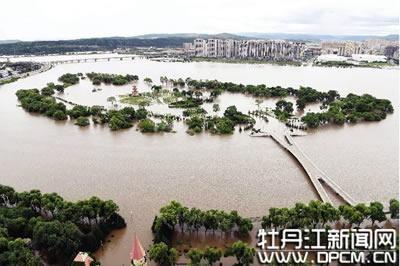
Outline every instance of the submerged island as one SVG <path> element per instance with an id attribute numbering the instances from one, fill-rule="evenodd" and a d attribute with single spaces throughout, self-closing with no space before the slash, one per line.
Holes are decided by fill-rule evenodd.
<path id="1" fill-rule="evenodd" d="M 266 122 L 269 116 L 276 118 L 288 126 L 300 129 L 315 128 L 328 124 L 342 125 L 346 123 L 355 123 L 363 121 L 379 121 L 385 119 L 387 115 L 393 113 L 394 109 L 390 101 L 386 99 L 380 99 L 368 94 L 358 95 L 351 93 L 344 97 L 334 90 L 323 92 L 318 91 L 310 87 L 301 86 L 297 89 L 289 87 L 259 85 L 246 85 L 229 82 L 221 82 L 217 80 L 171 79 L 164 77 L 160 77 L 161 85 L 153 85 L 153 81 L 149 78 L 145 78 L 145 83 L 152 88 L 150 92 L 138 92 L 135 84 L 131 95 L 120 95 L 120 102 L 127 105 L 138 105 L 138 109 L 128 106 L 121 108 L 115 108 L 118 101 L 116 97 L 110 97 L 106 100 L 114 106 L 108 109 L 103 106 L 89 106 L 77 105 L 55 95 L 64 93 L 65 89 L 76 84 L 86 77 L 81 73 L 74 74 L 66 73 L 58 79 L 62 84 L 49 83 L 42 89 L 17 90 L 16 94 L 23 108 L 29 112 L 42 114 L 56 120 L 74 120 L 74 124 L 80 126 L 89 126 L 91 118 L 93 124 L 107 125 L 112 131 L 129 128 L 137 122 L 138 128 L 142 133 L 157 132 L 173 132 L 173 122 L 183 120 L 187 126 L 187 131 L 190 135 L 199 133 L 204 130 L 214 134 L 232 134 L 239 124 L 239 131 L 253 129 L 256 121 L 253 117 L 263 117 Z M 223 92 L 230 93 L 239 93 L 255 97 L 257 107 L 266 99 L 277 99 L 275 109 L 270 109 L 250 111 L 246 114 L 237 110 L 236 106 L 230 106 L 224 111 L 222 117 L 216 114 L 220 109 L 219 104 L 213 104 L 214 115 L 208 114 L 202 105 L 213 103 Z M 122 75 L 90 72 L 85 75 L 95 84 L 111 84 L 120 86 L 135 82 L 140 78 L 136 75 Z M 161 104 L 167 104 L 169 108 L 176 108 L 183 109 L 182 116 L 167 114 L 154 114 L 145 108 L 154 102 Z M 303 112 L 308 104 L 319 104 L 321 112 Z M 304 115 L 299 117 L 294 113 L 295 109 Z M 300 125 L 293 125 L 294 120 L 299 121 Z M 69 109 L 63 102 L 73 107 Z M 290 101 L 295 99 L 295 104 Z"/>

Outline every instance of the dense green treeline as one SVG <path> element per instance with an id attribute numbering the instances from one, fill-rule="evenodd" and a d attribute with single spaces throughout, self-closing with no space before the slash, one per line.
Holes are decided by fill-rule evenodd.
<path id="1" fill-rule="evenodd" d="M 45 115 L 56 120 L 67 120 L 67 111 L 66 106 L 62 103 L 57 103 L 55 98 L 49 95 L 55 92 L 51 89 L 44 87 L 41 92 L 37 89 L 21 90 L 17 90 L 16 94 L 22 106 L 26 111 L 34 113 L 40 113 Z"/>
<path id="2" fill-rule="evenodd" d="M 238 84 L 231 82 L 221 82 L 217 80 L 196 80 L 188 78 L 186 79 L 186 83 L 189 88 L 198 89 L 204 89 L 211 90 L 212 93 L 218 95 L 222 92 L 225 91 L 236 93 L 236 92 L 245 93 L 251 94 L 255 96 L 272 97 L 285 97 L 291 95 L 295 90 L 291 88 L 283 88 L 279 86 L 273 87 L 268 87 L 264 84 L 258 85 L 248 85 Z"/>
<path id="3" fill-rule="evenodd" d="M 181 91 L 177 88 L 173 88 L 173 95 L 177 98 L 182 98 L 182 99 L 175 101 L 170 102 L 169 105 L 170 108 L 197 108 L 204 103 L 209 103 L 213 102 L 217 95 L 212 95 L 211 93 L 209 97 L 205 97 L 201 91 L 199 90 L 181 90 Z M 162 87 L 161 86 L 153 86 L 152 89 L 156 87 L 158 87 L 159 92 L 160 91 Z M 177 82 L 173 80 L 168 82 L 171 84 L 175 84 Z"/>
<path id="4" fill-rule="evenodd" d="M 276 103 L 276 107 L 272 110 L 276 118 L 284 122 L 294 116 L 294 104 L 284 98 L 290 96 L 296 98 L 296 108 L 303 111 L 307 104 L 314 103 L 320 104 L 321 112 L 309 112 L 301 117 L 301 122 L 305 123 L 303 127 L 313 128 L 330 123 L 341 125 L 347 122 L 354 123 L 361 121 L 379 121 L 386 118 L 387 114 L 393 113 L 394 109 L 390 101 L 386 99 L 379 99 L 367 94 L 361 96 L 350 93 L 345 97 L 341 97 L 337 91 L 320 92 L 310 87 L 299 87 L 299 89 L 285 88 L 279 86 L 269 87 L 263 84 L 259 85 L 246 85 L 229 82 L 220 82 L 216 80 L 194 80 L 190 78 L 177 80 L 160 77 L 161 84 L 176 84 L 181 87 L 188 86 L 188 90 L 180 90 L 176 87 L 167 97 L 170 108 L 184 108 L 183 116 L 187 117 L 186 122 L 189 134 L 195 134 L 205 130 L 215 134 L 230 134 L 234 132 L 234 127 L 239 124 L 244 125 L 246 130 L 252 128 L 256 122 L 253 118 L 240 112 L 233 106 L 229 107 L 225 112 L 223 117 L 213 116 L 208 116 L 200 106 L 204 103 L 212 103 L 223 91 L 244 93 L 259 97 L 273 97 L 280 98 Z M 80 118 L 74 114 L 74 110 L 68 112 L 62 103 L 58 103 L 51 96 L 57 91 L 62 93 L 66 87 L 78 83 L 81 73 L 75 74 L 66 73 L 59 78 L 63 85 L 49 83 L 40 92 L 36 90 L 21 90 L 16 93 L 23 108 L 30 112 L 42 113 L 56 120 L 65 120 L 69 117 L 80 120 L 74 123 L 81 126 L 89 125 L 88 119 Z M 79 116 L 86 117 L 92 115 L 94 124 L 108 124 L 112 130 L 116 130 L 131 127 L 134 121 L 149 118 L 141 123 L 139 129 L 143 132 L 172 132 L 172 120 L 164 120 L 157 124 L 148 117 L 137 118 L 128 113 L 132 110 L 125 109 L 119 110 L 112 110 L 108 111 L 104 109 L 96 115 L 88 113 Z M 101 83 L 119 85 L 138 80 L 138 75 L 118 75 L 92 72 L 86 74 L 93 83 L 97 84 Z M 155 97 L 163 97 L 162 86 L 153 85 L 151 94 Z M 109 97 L 108 101 L 114 105 L 116 101 L 115 97 Z M 202 90 L 210 90 L 209 95 L 203 94 Z M 262 98 L 257 98 L 257 105 L 262 102 Z M 138 99 L 144 95 L 137 95 Z"/>
<path id="5" fill-rule="evenodd" d="M 194 108 L 198 107 L 203 104 L 203 100 L 201 99 L 190 98 L 186 98 L 186 99 L 173 102 L 169 104 L 169 107 L 172 108 Z"/>
<path id="6" fill-rule="evenodd" d="M 144 133 L 155 132 L 171 132 L 173 129 L 173 123 L 174 117 L 166 115 L 161 118 L 161 121 L 157 123 L 148 117 L 148 113 L 146 109 L 140 108 L 136 110 L 132 107 L 125 107 L 119 110 L 107 110 L 101 106 L 94 106 L 90 107 L 79 105 L 74 105 L 71 109 L 67 109 L 65 104 L 57 101 L 52 95 L 55 93 L 53 88 L 57 86 L 63 86 L 50 83 L 40 91 L 36 89 L 22 90 L 18 90 L 16 94 L 23 108 L 28 112 L 44 114 L 50 118 L 57 120 L 67 120 L 69 115 L 70 119 L 75 119 L 75 124 L 79 126 L 87 126 L 90 124 L 89 117 L 92 117 L 93 124 L 106 124 L 112 130 L 126 129 L 132 127 L 134 122 L 138 121 L 138 127 L 140 131 Z M 205 117 L 206 112 L 202 109 L 188 109 L 185 113 L 188 118 L 186 122 L 189 132 L 198 133 L 204 129 L 214 134 L 229 134 L 233 133 L 235 125 L 241 124 L 250 128 L 255 124 L 255 120 L 249 116 L 244 114 L 237 110 L 235 106 L 230 106 L 225 111 L 223 117 L 211 116 Z M 114 102 L 114 99 L 109 100 Z"/>
<path id="7" fill-rule="evenodd" d="M 132 75 L 128 74 L 124 76 L 124 75 L 111 74 L 105 73 L 98 73 L 93 72 L 89 73 L 86 73 L 86 76 L 92 81 L 93 85 L 100 85 L 101 83 L 108 84 L 112 84 L 118 86 L 127 84 L 132 81 L 136 81 L 139 79 L 137 75 Z"/>
<path id="8" fill-rule="evenodd" d="M 75 74 L 68 73 L 64 74 L 58 78 L 58 81 L 62 82 L 64 84 L 54 84 L 53 82 L 49 83 L 47 83 L 46 87 L 42 88 L 40 92 L 41 92 L 42 96 L 50 96 L 54 95 L 56 91 L 60 93 L 63 93 L 65 89 L 66 88 L 73 85 L 74 85 L 80 82 L 79 75 L 81 73 Z"/>
<path id="9" fill-rule="evenodd" d="M 206 113 L 208 112 L 204 109 L 200 107 L 195 107 L 197 108 L 190 108 L 183 110 L 182 114 L 183 114 L 184 117 L 188 117 L 198 115 L 200 116 L 208 114 Z"/>
<path id="10" fill-rule="evenodd" d="M 90 123 L 89 117 L 91 117 L 94 124 L 98 124 L 107 125 L 110 129 L 114 131 L 122 129 L 126 129 L 132 127 L 135 122 L 138 122 L 138 127 L 140 131 L 144 133 L 157 132 L 172 132 L 174 117 L 167 115 L 163 116 L 157 123 L 148 117 L 148 111 L 144 108 L 135 109 L 132 107 L 125 107 L 118 110 L 107 110 L 102 106 L 95 105 L 90 107 L 79 105 L 74 105 L 71 109 L 67 109 L 65 105 L 61 102 L 57 103 L 55 98 L 48 94 L 53 94 L 48 92 L 49 87 L 46 87 L 40 91 L 36 89 L 24 90 L 18 90 L 16 94 L 21 103 L 21 106 L 28 112 L 44 114 L 50 118 L 57 120 L 67 120 L 69 115 L 70 119 L 75 119 L 74 124 L 83 127 L 88 126 Z"/>
<path id="11" fill-rule="evenodd" d="M 301 119 L 309 128 L 315 128 L 319 126 L 330 122 L 341 125 L 346 122 L 355 123 L 361 121 L 379 121 L 385 119 L 388 114 L 393 113 L 394 109 L 390 101 L 385 99 L 378 99 L 368 94 L 360 96 L 353 94 L 348 94 L 345 98 L 341 98 L 331 103 L 330 104 L 327 111 L 319 113 L 315 113 L 311 112 L 302 117 Z"/>
<path id="12" fill-rule="evenodd" d="M 78 251 L 94 252 L 99 248 L 103 240 L 112 230 L 122 228 L 126 226 L 124 219 L 118 213 L 118 206 L 111 200 L 104 201 L 96 197 L 76 202 L 68 202 L 55 193 L 43 194 L 37 190 L 32 190 L 28 192 L 17 192 L 11 187 L 0 185 L 0 265 L 42 265 L 41 260 L 51 264 L 69 264 Z M 42 258 L 35 257 L 35 250 Z"/>
<path id="13" fill-rule="evenodd" d="M 118 86 L 127 84 L 130 82 L 139 80 L 139 76 L 130 74 L 122 75 L 116 74 L 102 73 L 90 72 L 85 75 L 92 81 L 93 85 L 99 85 L 102 83 L 107 84 L 112 84 Z M 80 78 L 85 78 L 82 73 L 73 74 L 71 73 L 66 73 L 59 77 L 58 80 L 63 83 L 64 88 L 79 83 Z"/>
<path id="14" fill-rule="evenodd" d="M 342 219 L 348 223 L 350 227 L 354 226 L 359 227 L 361 223 L 367 220 L 370 220 L 373 226 L 376 222 L 381 222 L 386 220 L 386 216 L 383 204 L 379 202 L 372 202 L 368 205 L 361 203 L 354 206 L 346 205 L 342 205 L 336 208 L 329 203 L 323 203 L 319 201 L 312 201 L 308 204 L 298 203 L 292 208 L 270 208 L 267 215 L 262 218 L 262 228 L 269 228 L 281 229 L 286 228 L 314 228 L 319 227 L 324 228 L 328 223 L 332 223 Z M 389 203 L 389 207 L 390 217 L 394 219 L 399 219 L 399 201 L 393 198 Z"/>
<path id="15" fill-rule="evenodd" d="M 161 121 L 157 123 L 153 121 L 153 120 L 149 118 L 143 119 L 139 121 L 138 126 L 139 130 L 143 133 L 165 132 L 172 132 L 173 130 L 173 120 L 174 120 L 172 116 L 166 115 Z"/>
<path id="16" fill-rule="evenodd" d="M 227 257 L 235 257 L 237 262 L 233 265 L 240 266 L 246 266 L 251 265 L 254 261 L 254 257 L 257 251 L 249 245 L 239 240 L 228 247 L 223 251 L 222 249 L 213 247 L 207 247 L 203 250 L 196 248 L 191 248 L 185 255 L 190 261 L 189 265 L 195 266 L 200 265 L 213 265 L 221 260 L 222 256 Z M 158 242 L 151 246 L 149 252 L 149 258 L 160 265 L 165 266 L 171 266 L 175 265 L 179 257 L 179 252 L 174 248 L 169 247 L 166 243 L 162 242 Z"/>
<path id="17" fill-rule="evenodd" d="M 79 76 L 81 76 L 81 73 L 76 74 L 66 73 L 59 77 L 58 80 L 64 84 L 64 87 L 67 87 L 79 83 Z"/>
<path id="18" fill-rule="evenodd" d="M 399 219 L 399 202 L 396 198 L 389 201 L 389 213 L 385 212 L 383 204 L 376 201 L 369 204 L 360 203 L 354 206 L 346 205 L 341 205 L 337 208 L 328 203 L 323 203 L 319 201 L 310 201 L 309 204 L 300 203 L 296 203 L 294 207 L 290 208 L 270 208 L 267 215 L 262 218 L 262 228 L 267 229 L 275 229 L 278 233 L 282 237 L 282 229 L 303 229 L 303 236 L 308 238 L 311 245 L 319 244 L 323 246 L 328 246 L 328 241 L 329 229 L 335 228 L 335 224 L 340 226 L 340 228 L 370 228 L 374 229 L 379 228 L 385 228 L 384 225 L 376 224 L 392 219 Z M 365 249 L 366 254 L 368 259 L 372 260 L 372 256 L 375 251 L 369 249 Z M 319 240 L 317 240 L 316 234 L 311 232 L 311 229 L 320 229 Z M 383 249 L 388 248 L 383 245 L 377 249 Z M 396 257 L 399 256 L 397 248 L 397 253 Z M 337 224 L 339 221 L 341 225 Z"/>
<path id="19" fill-rule="evenodd" d="M 143 120 L 142 124 L 149 121 L 147 110 L 143 108 L 135 109 L 131 107 L 125 107 L 119 110 L 107 110 L 100 106 L 96 106 L 89 107 L 80 105 L 76 105 L 67 110 L 66 105 L 60 102 L 57 103 L 55 98 L 49 95 L 48 90 L 48 86 L 40 91 L 36 89 L 22 90 L 18 90 L 16 94 L 23 108 L 28 112 L 44 114 L 50 118 L 57 120 L 64 120 L 68 119 L 68 115 L 72 119 L 76 119 L 75 124 L 79 126 L 86 126 L 90 124 L 88 117 L 92 117 L 93 123 L 96 124 L 106 124 L 112 130 L 118 130 L 132 127 L 134 122 Z M 154 130 L 142 130 L 142 132 L 154 132 L 158 131 L 169 132 L 172 130 L 172 119 L 166 116 L 163 120 L 155 125 Z"/>
<path id="20" fill-rule="evenodd" d="M 182 231 L 194 232 L 199 233 L 199 229 L 204 229 L 205 234 L 211 230 L 214 235 L 217 230 L 221 234 L 230 234 L 234 231 L 238 232 L 242 235 L 247 235 L 252 230 L 253 226 L 250 220 L 242 217 L 235 211 L 227 212 L 216 210 L 210 210 L 204 211 L 197 208 L 189 208 L 184 206 L 178 202 L 174 201 L 161 208 L 159 214 L 154 219 L 152 227 L 152 230 L 154 234 L 154 242 L 162 242 L 169 243 L 172 232 L 174 231 L 176 226 Z"/>
<path id="21" fill-rule="evenodd" d="M 238 84 L 231 82 L 221 82 L 217 80 L 196 80 L 188 78 L 186 83 L 190 88 L 211 90 L 211 92 L 218 95 L 224 91 L 235 93 L 243 93 L 252 95 L 256 97 L 268 97 L 266 98 L 275 97 L 284 98 L 290 96 L 297 97 L 296 105 L 299 110 L 303 110 L 308 102 L 309 103 L 319 102 L 326 105 L 332 102 L 340 97 L 337 91 L 320 92 L 310 87 L 306 87 L 300 86 L 299 90 L 291 87 L 284 88 L 280 86 L 276 86 L 268 87 L 264 84 L 254 85 L 248 85 Z"/>
<path id="22" fill-rule="evenodd" d="M 276 102 L 276 107 L 273 111 L 277 119 L 284 122 L 291 117 L 294 110 L 293 105 L 291 102 L 283 100 L 278 100 L 280 101 Z"/>
<path id="23" fill-rule="evenodd" d="M 154 219 L 152 229 L 154 236 L 154 244 L 150 248 L 149 255 L 150 259 L 162 265 L 174 265 L 179 256 L 178 251 L 174 248 L 170 247 L 170 241 L 173 231 L 178 227 L 181 232 L 187 231 L 191 233 L 195 232 L 199 235 L 199 230 L 203 229 L 205 234 L 211 231 L 214 235 L 218 230 L 221 235 L 229 235 L 234 231 L 238 232 L 241 236 L 246 236 L 253 229 L 253 225 L 250 219 L 241 217 L 236 211 L 227 212 L 218 210 L 208 210 L 204 211 L 197 208 L 188 208 L 175 201 L 173 201 L 161 208 L 159 214 Z M 222 256 L 236 256 L 239 265 L 248 265 L 253 262 L 253 258 L 256 250 L 242 241 L 237 241 L 232 246 L 227 248 L 224 253 L 220 248 L 208 247 L 203 251 L 195 248 L 188 251 L 186 255 L 190 260 L 193 265 L 198 265 L 203 259 L 211 264 L 220 260 Z"/>
<path id="24" fill-rule="evenodd" d="M 174 230 L 186 231 L 193 233 L 203 229 L 205 234 L 210 231 L 214 234 L 218 231 L 225 236 L 233 231 L 237 231 L 242 235 L 248 234 L 254 227 L 249 219 L 240 217 L 236 211 L 227 212 L 216 210 L 203 211 L 199 209 L 186 207 L 175 201 L 173 201 L 160 209 L 160 213 L 155 218 L 152 227 L 154 238 L 154 245 L 150 246 L 149 258 L 160 265 L 175 265 L 180 253 L 172 246 L 170 241 Z M 379 222 L 384 222 L 387 218 L 382 202 L 372 202 L 368 205 L 361 203 L 354 206 L 342 205 L 337 208 L 328 203 L 324 203 L 315 200 L 308 203 L 310 204 L 297 203 L 291 208 L 270 208 L 267 215 L 262 218 L 262 228 L 268 229 L 273 228 L 280 233 L 282 229 L 290 228 L 295 229 L 309 229 L 316 228 L 329 229 L 333 223 L 340 221 L 347 222 L 350 228 L 357 227 L 369 219 L 373 227 Z M 204 262 L 210 264 L 220 261 L 221 257 L 235 256 L 237 261 L 236 265 L 250 265 L 253 261 L 256 250 L 240 240 L 223 250 L 215 247 L 208 247 L 204 249 L 192 248 L 185 250 L 185 255 L 190 261 L 191 265 L 200 265 Z M 399 219 L 399 201 L 393 198 L 389 203 L 389 213 L 391 219 Z M 321 244 L 327 241 L 326 233 L 321 232 Z M 310 242 L 315 244 L 315 239 L 310 237 Z"/>
<path id="25" fill-rule="evenodd" d="M 191 134 L 200 133 L 203 129 L 210 132 L 214 134 L 233 134 L 235 125 L 244 125 L 248 128 L 252 128 L 256 121 L 251 117 L 237 110 L 236 106 L 229 106 L 224 112 L 223 117 L 213 116 L 205 116 L 205 110 L 200 108 L 201 109 L 190 109 L 184 112 L 184 116 L 189 115 L 189 118 L 185 121 L 188 126 L 188 133 Z"/>
<path id="26" fill-rule="evenodd" d="M 327 123 L 343 124 L 347 122 L 355 123 L 361 121 L 379 121 L 386 118 L 387 114 L 393 113 L 394 109 L 390 101 L 386 99 L 379 99 L 367 94 L 359 96 L 351 93 L 345 97 L 341 97 L 337 91 L 331 90 L 327 92 L 320 92 L 310 87 L 306 87 L 300 86 L 299 90 L 290 87 L 284 88 L 279 86 L 269 87 L 263 84 L 259 85 L 249 85 L 237 84 L 230 82 L 220 82 L 216 80 L 210 80 L 202 81 L 187 79 L 187 84 L 190 88 L 197 89 L 206 89 L 217 95 L 224 91 L 236 93 L 237 92 L 248 94 L 258 97 L 275 97 L 284 98 L 288 96 L 296 97 L 296 106 L 298 110 L 304 110 L 307 104 L 314 103 L 320 103 L 322 110 L 327 109 L 327 111 L 316 113 L 310 112 L 303 116 L 301 120 L 310 128 L 314 128 Z M 294 110 L 291 103 L 283 100 L 279 100 L 274 112 L 278 119 L 284 121 L 288 119 Z"/>

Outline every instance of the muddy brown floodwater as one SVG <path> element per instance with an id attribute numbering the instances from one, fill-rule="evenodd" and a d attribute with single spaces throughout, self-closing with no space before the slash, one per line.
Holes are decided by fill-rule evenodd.
<path id="1" fill-rule="evenodd" d="M 59 65 L 49 71 L 0 87 L 0 183 L 11 186 L 18 190 L 40 189 L 44 192 L 56 192 L 70 200 L 77 200 L 95 195 L 101 198 L 114 200 L 120 207 L 120 212 L 129 225 L 125 230 L 113 233 L 114 237 L 96 255 L 103 265 L 128 265 L 132 237 L 135 231 L 145 247 L 152 243 L 151 224 L 160 207 L 172 200 L 180 201 L 185 205 L 208 209 L 238 210 L 242 216 L 261 216 L 272 206 L 290 206 L 299 201 L 307 202 L 317 197 L 307 178 L 293 159 L 270 138 L 250 138 L 247 133 L 236 133 L 231 136 L 214 136 L 207 134 L 190 136 L 185 133 L 185 126 L 180 123 L 175 123 L 176 134 L 144 135 L 134 129 L 112 132 L 107 128 L 93 126 L 82 129 L 69 122 L 56 122 L 44 117 L 29 114 L 19 107 L 15 93 L 17 89 L 40 88 L 49 82 L 55 82 L 62 73 L 91 72 L 125 73 L 138 74 L 141 80 L 148 76 L 159 84 L 159 77 L 165 75 L 172 78 L 214 79 L 252 84 L 291 86 L 307 85 L 322 91 L 333 89 L 344 95 L 350 92 L 361 94 L 368 93 L 378 97 L 391 99 L 396 112 L 380 122 L 324 128 L 302 137 L 297 137 L 296 141 L 316 165 L 358 201 L 368 202 L 374 200 L 386 201 L 398 195 L 398 110 L 399 78 L 397 69 L 352 69 L 208 63 L 165 63 L 138 59 L 133 60 Z M 64 97 L 69 100 L 87 105 L 96 104 L 106 104 L 106 97 L 130 92 L 130 86 L 117 87 L 101 85 L 102 91 L 92 93 L 93 86 L 87 80 L 78 85 L 67 88 Z M 223 94 L 218 100 L 222 110 L 235 103 L 240 111 L 256 110 L 254 98 L 236 94 Z M 138 82 L 139 91 L 148 89 L 144 83 Z M 274 105 L 274 100 L 267 100 L 261 107 Z M 164 111 L 163 106 L 155 106 L 149 108 L 156 111 Z"/>

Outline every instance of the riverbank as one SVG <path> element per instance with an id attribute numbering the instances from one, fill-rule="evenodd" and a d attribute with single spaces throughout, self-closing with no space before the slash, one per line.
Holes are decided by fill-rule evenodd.
<path id="1" fill-rule="evenodd" d="M 331 61 L 319 62 L 311 60 L 303 61 L 270 61 L 254 59 L 223 58 L 197 57 L 191 57 L 171 55 L 166 55 L 165 53 L 147 54 L 136 51 L 135 55 L 142 56 L 152 61 L 159 62 L 180 62 L 184 63 L 191 62 L 205 62 L 216 63 L 239 64 L 264 65 L 287 66 L 303 66 L 324 67 L 347 68 L 362 68 L 385 69 L 398 69 L 400 65 L 393 64 L 386 62 L 360 62 L 352 63 L 354 62 Z M 83 52 L 79 53 L 65 53 L 44 55 L 47 57 L 65 56 L 70 57 L 88 55 L 92 56 L 102 54 L 108 55 L 113 54 L 113 51 L 92 52 L 87 53 Z M 9 59 L 16 58 L 22 58 L 24 57 L 29 58 L 36 57 L 27 55 L 23 56 L 9 57 Z M 84 60 L 80 60 L 77 58 L 75 63 L 87 62 Z M 119 52 L 116 54 L 127 54 L 125 53 Z M 45 61 L 41 62 L 45 64 Z M 1 78 L 0 80 L 0 86 L 1 84 Z"/>
<path id="2" fill-rule="evenodd" d="M 348 68 L 366 68 L 385 69 L 389 69 L 398 68 L 398 65 L 392 64 L 385 62 L 361 62 L 357 64 L 346 62 L 331 61 L 325 62 L 320 62 L 298 61 L 267 61 L 252 59 L 239 59 L 219 58 L 197 57 L 193 57 L 188 61 L 193 62 L 210 62 L 219 63 L 242 64 L 262 64 L 284 66 L 302 66 L 325 67 Z"/>
<path id="3" fill-rule="evenodd" d="M 199 57 L 192 57 L 190 60 L 193 62 L 209 62 L 222 63 L 243 64 L 266 64 L 284 66 L 288 65 L 291 66 L 299 66 L 303 65 L 303 63 L 298 61 L 267 61 L 251 59 L 239 59 L 219 58 Z"/>
<path id="4" fill-rule="evenodd" d="M 348 68 L 369 68 L 386 69 L 397 68 L 400 66 L 393 64 L 392 64 L 385 62 L 360 62 L 357 64 L 351 62 L 333 61 L 326 61 L 324 62 L 315 62 L 314 61 L 313 66 L 322 67 L 327 67 Z"/>
<path id="5" fill-rule="evenodd" d="M 0 79 L 0 86 L 2 85 L 11 83 L 16 81 L 22 78 L 28 77 L 37 74 L 42 73 L 49 70 L 53 67 L 52 64 L 48 63 L 41 63 L 41 67 L 40 69 L 28 72 L 15 75 L 13 75 L 3 78 Z"/>

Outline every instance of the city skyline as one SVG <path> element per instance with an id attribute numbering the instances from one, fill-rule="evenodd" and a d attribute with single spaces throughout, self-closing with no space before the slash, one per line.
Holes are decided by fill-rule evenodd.
<path id="1" fill-rule="evenodd" d="M 315 0 L 303 0 L 299 1 L 287 0 L 276 2 L 246 1 L 246 4 L 224 0 L 216 2 L 205 0 L 200 2 L 176 0 L 166 1 L 135 1 L 123 0 L 112 2 L 107 0 L 95 1 L 63 1 L 37 0 L 31 1 L 18 0 L 2 3 L 2 9 L 8 11 L 3 13 L 3 21 L 7 21 L 0 26 L 0 40 L 15 39 L 27 41 L 34 40 L 50 40 L 118 36 L 132 36 L 151 33 L 207 33 L 214 34 L 224 32 L 236 33 L 247 32 L 340 35 L 386 35 L 399 33 L 399 18 L 397 12 L 400 6 L 398 1 L 388 0 L 383 2 L 352 0 L 339 5 L 337 1 L 330 0 L 322 2 Z"/>

